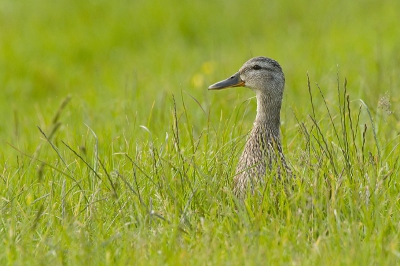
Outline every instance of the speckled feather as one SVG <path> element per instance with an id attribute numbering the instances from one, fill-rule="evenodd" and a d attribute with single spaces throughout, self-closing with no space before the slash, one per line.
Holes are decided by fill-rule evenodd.
<path id="1" fill-rule="evenodd" d="M 282 150 L 280 138 L 280 112 L 285 82 L 285 78 L 281 67 L 277 61 L 264 57 L 256 57 L 247 61 L 234 76 L 226 80 L 231 80 L 235 77 L 239 78 L 238 86 L 242 86 L 250 88 L 256 93 L 257 103 L 257 115 L 252 129 L 248 137 L 247 142 L 238 163 L 234 180 L 234 194 L 240 198 L 244 196 L 249 184 L 251 184 L 251 191 L 254 192 L 256 183 L 262 183 L 270 170 L 275 166 L 279 177 L 281 170 L 281 165 L 286 171 L 291 172 L 288 167 Z M 231 86 L 217 87 L 221 84 L 226 85 L 223 83 L 217 83 L 209 87 L 212 89 L 220 89 L 228 87 L 236 87 L 237 85 L 227 84 Z"/>

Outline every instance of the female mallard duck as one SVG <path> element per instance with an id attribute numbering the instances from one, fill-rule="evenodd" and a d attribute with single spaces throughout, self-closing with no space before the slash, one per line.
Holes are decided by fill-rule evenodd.
<path id="1" fill-rule="evenodd" d="M 284 74 L 281 67 L 277 61 L 264 57 L 256 57 L 249 60 L 241 67 L 239 71 L 229 78 L 209 86 L 209 90 L 217 90 L 232 87 L 247 87 L 251 89 L 256 93 L 257 103 L 257 114 L 254 123 L 243 152 L 237 166 L 236 173 L 234 180 L 234 194 L 239 197 L 243 197 L 247 189 L 247 184 L 250 183 L 252 192 L 254 192 L 255 183 L 263 180 L 266 174 L 267 167 L 270 171 L 275 163 L 278 175 L 280 175 L 280 166 L 283 166 L 288 172 L 290 170 L 286 163 L 284 155 L 282 150 L 280 138 L 280 112 L 285 82 Z"/>

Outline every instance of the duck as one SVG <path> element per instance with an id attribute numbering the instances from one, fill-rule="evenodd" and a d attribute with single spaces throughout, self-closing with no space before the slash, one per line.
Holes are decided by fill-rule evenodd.
<path id="1" fill-rule="evenodd" d="M 257 110 L 256 117 L 237 165 L 234 178 L 233 193 L 239 198 L 243 198 L 249 190 L 254 194 L 257 184 L 264 184 L 268 173 L 274 173 L 280 178 L 283 168 L 287 173 L 291 172 L 290 168 L 287 163 L 282 149 L 280 133 L 280 112 L 282 104 L 285 81 L 285 76 L 281 67 L 277 61 L 266 57 L 261 56 L 252 58 L 243 64 L 239 71 L 228 78 L 211 85 L 208 90 L 219 90 L 236 87 L 245 87 L 249 88 L 256 94 L 257 104 Z"/>

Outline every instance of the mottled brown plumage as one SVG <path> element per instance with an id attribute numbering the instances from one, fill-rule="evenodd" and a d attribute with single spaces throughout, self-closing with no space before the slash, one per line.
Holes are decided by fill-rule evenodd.
<path id="1" fill-rule="evenodd" d="M 238 163 L 234 180 L 234 194 L 239 197 L 243 197 L 250 183 L 251 187 L 251 191 L 254 192 L 255 184 L 263 181 L 266 174 L 276 164 L 278 176 L 282 165 L 288 171 L 290 171 L 286 163 L 282 149 L 280 139 L 280 112 L 285 82 L 285 78 L 279 63 L 274 60 L 264 57 L 255 57 L 246 62 L 237 73 L 225 80 L 214 84 L 209 87 L 210 90 L 222 89 L 232 87 L 247 87 L 251 89 L 256 93 L 257 103 L 257 113 L 255 121 L 246 143 L 244 150 Z"/>

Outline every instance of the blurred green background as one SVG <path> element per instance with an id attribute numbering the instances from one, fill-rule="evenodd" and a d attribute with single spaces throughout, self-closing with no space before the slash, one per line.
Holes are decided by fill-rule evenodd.
<path id="1" fill-rule="evenodd" d="M 1 206 L 2 216 L 0 225 L 1 247 L 6 251 L 0 258 L 11 263 L 29 263 L 28 259 L 47 254 L 37 263 L 82 264 L 92 260 L 113 265 L 129 263 L 136 256 L 145 258 L 143 265 L 157 257 L 159 263 L 173 265 L 190 261 L 204 264 L 211 256 L 216 264 L 229 260 L 239 264 L 254 256 L 253 264 L 264 263 L 267 253 L 271 262 L 289 263 L 296 255 L 298 264 L 310 262 L 335 263 L 335 259 L 346 253 L 337 263 L 352 264 L 353 259 L 366 266 L 378 255 L 378 262 L 398 261 L 398 183 L 390 178 L 398 172 L 398 124 L 400 73 L 399 1 L 303 1 L 218 0 L 214 1 L 155 1 L 0 0 L 0 138 Z M 304 183 L 294 184 L 300 188 L 282 209 L 265 219 L 263 211 L 272 212 L 275 206 L 265 203 L 259 214 L 240 216 L 229 193 L 231 177 L 244 134 L 251 128 L 255 114 L 254 92 L 243 88 L 209 92 L 207 86 L 236 72 L 252 56 L 266 56 L 277 60 L 285 71 L 286 83 L 282 114 L 282 133 L 284 150 L 294 169 L 304 176 Z M 348 157 L 342 156 L 336 143 L 347 142 L 333 132 L 332 125 L 344 121 L 338 114 L 343 105 L 337 98 L 337 82 L 343 85 L 345 77 L 353 114 L 357 114 L 361 98 L 370 109 L 362 111 L 355 142 L 359 148 L 351 146 L 352 161 L 362 160 L 357 169 L 367 169 L 363 178 L 335 177 L 323 146 L 319 146 L 324 166 L 303 165 L 301 157 L 307 141 L 300 131 L 299 124 L 305 122 L 307 129 L 314 128 L 308 116 L 312 111 L 307 83 L 307 74 L 310 79 L 318 123 L 332 150 L 339 168 Z M 172 223 L 155 219 L 118 177 L 104 178 L 116 168 L 126 175 L 131 183 L 140 167 L 146 170 L 138 173 L 144 200 Z M 97 180 L 85 163 L 96 162 L 96 137 L 98 141 L 99 159 L 106 164 Z M 177 109 L 182 151 L 174 147 L 174 101 Z M 176 232 L 181 223 L 181 209 L 193 226 L 180 238 Z M 323 196 L 328 193 L 324 182 L 328 177 L 337 185 L 337 199 Z M 54 128 L 58 129 L 52 140 L 59 154 L 46 142 L 37 125 L 49 136 Z M 60 128 L 54 121 L 61 102 L 69 95 L 72 99 L 59 115 Z M 332 124 L 315 83 L 319 85 L 334 118 Z M 179 167 L 192 170 L 184 181 L 178 179 Z M 162 155 L 153 163 L 153 139 Z M 382 155 L 372 132 L 373 117 Z M 85 158 L 79 158 L 60 142 L 66 143 Z M 109 187 L 115 183 L 119 194 L 117 200 Z M 48 164 L 32 160 L 21 153 L 32 155 Z M 134 167 L 124 154 L 130 155 L 139 166 Z M 166 163 L 159 173 L 156 168 L 158 162 Z M 367 137 L 363 136 L 364 123 L 368 125 Z M 194 183 L 196 193 L 188 189 Z"/>
<path id="2" fill-rule="evenodd" d="M 395 92 L 399 84 L 400 42 L 398 16 L 400 1 L 245 1 L 52 1 L 13 1 L 1 0 L 0 5 L 0 79 L 2 95 L 0 102 L 1 119 L 0 134 L 2 141 L 27 145 L 40 137 L 35 125 L 45 127 L 66 95 L 70 94 L 72 99 L 65 122 L 73 123 L 70 127 L 85 130 L 84 122 L 97 130 L 118 131 L 126 126 L 126 119 L 152 127 L 148 117 L 154 104 L 154 115 L 163 116 L 171 107 L 171 94 L 180 95 L 184 90 L 194 96 L 206 109 L 212 103 L 218 116 L 220 108 L 227 112 L 253 94 L 249 90 L 239 89 L 216 93 L 207 91 L 207 86 L 233 73 L 250 57 L 261 55 L 273 58 L 281 63 L 287 80 L 283 111 L 283 119 L 293 123 L 289 107 L 302 112 L 310 112 L 307 88 L 307 72 L 313 85 L 317 81 L 326 93 L 332 92 L 338 70 L 342 81 L 345 76 L 349 82 L 349 92 L 353 98 L 363 98 L 371 107 L 376 107 L 378 98 L 386 92 Z M 188 110 L 196 115 L 201 113 L 200 108 L 191 100 Z M 123 117 L 114 124 L 110 118 Z M 252 121 L 253 112 L 249 117 L 249 126 Z"/>

